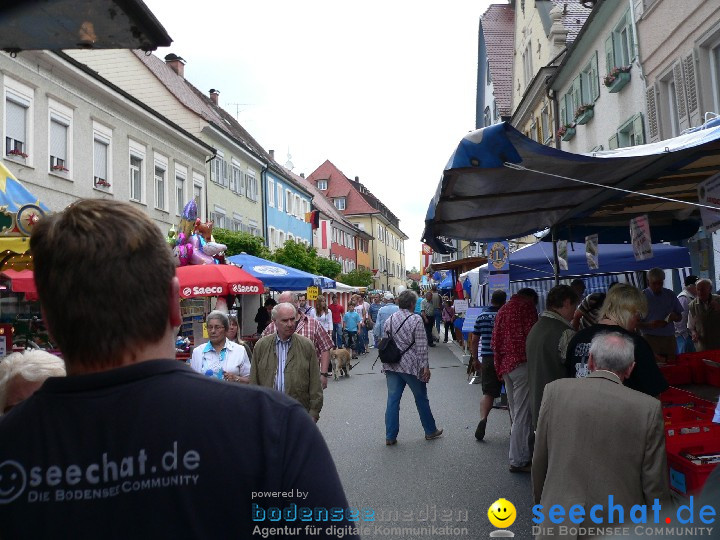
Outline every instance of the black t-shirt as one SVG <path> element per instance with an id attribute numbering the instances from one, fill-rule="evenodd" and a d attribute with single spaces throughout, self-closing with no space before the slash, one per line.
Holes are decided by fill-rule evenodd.
<path id="1" fill-rule="evenodd" d="M 0 538 L 243 538 L 262 537 L 262 529 L 272 527 L 300 527 L 293 538 L 305 538 L 305 524 L 317 525 L 324 530 L 351 525 L 344 514 L 337 522 L 320 514 L 318 521 L 300 521 L 302 508 L 347 509 L 348 505 L 335 467 L 321 434 L 301 404 L 278 392 L 258 387 L 226 383 L 199 375 L 176 360 L 154 360 L 104 372 L 47 380 L 36 394 L 20 404 L 0 421 Z M 270 522 L 273 509 L 286 510 L 288 518 Z"/>
<path id="2" fill-rule="evenodd" d="M 631 333 L 619 326 L 611 325 L 597 324 L 579 331 L 569 342 L 567 352 L 567 359 L 568 377 L 584 377 L 588 375 L 587 366 L 591 341 L 598 334 L 604 332 L 617 332 L 631 337 L 635 347 L 635 367 L 629 378 L 623 382 L 626 386 L 652 396 L 657 396 L 668 388 L 668 384 L 658 367 L 652 350 L 649 345 L 641 336 Z"/>

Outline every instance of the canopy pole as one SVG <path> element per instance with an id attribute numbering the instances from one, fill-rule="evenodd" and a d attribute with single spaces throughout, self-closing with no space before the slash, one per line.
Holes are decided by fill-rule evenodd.
<path id="1" fill-rule="evenodd" d="M 551 230 L 553 246 L 554 272 L 554 284 L 555 286 L 559 285 L 559 261 L 557 243 L 557 237 L 556 228 L 552 226 Z"/>

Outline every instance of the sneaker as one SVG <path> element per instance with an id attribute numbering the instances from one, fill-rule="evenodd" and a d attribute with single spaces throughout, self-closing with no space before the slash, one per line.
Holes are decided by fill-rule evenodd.
<path id="1" fill-rule="evenodd" d="M 484 438 L 486 428 L 487 418 L 481 420 L 478 425 L 475 432 L 475 437 L 478 441 L 482 441 Z"/>
<path id="2" fill-rule="evenodd" d="M 530 473 L 531 471 L 531 463 L 528 463 L 522 466 L 518 466 L 510 465 L 509 470 L 512 473 Z"/>
<path id="3" fill-rule="evenodd" d="M 426 434 L 425 437 L 426 440 L 431 440 L 439 438 L 442 434 L 443 433 L 443 429 L 439 427 L 436 431 L 429 435 Z"/>
<path id="4" fill-rule="evenodd" d="M 397 444 L 397 440 L 395 439 L 386 439 L 386 443 L 385 441 L 386 446 L 391 446 Z"/>

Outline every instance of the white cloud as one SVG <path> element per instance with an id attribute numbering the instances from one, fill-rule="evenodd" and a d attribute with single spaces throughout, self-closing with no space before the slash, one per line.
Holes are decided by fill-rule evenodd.
<path id="1" fill-rule="evenodd" d="M 401 229 L 411 238 L 406 244 L 406 266 L 417 266 L 425 213 L 447 159 L 466 132 L 474 128 L 479 18 L 491 1 L 487 0 L 455 0 L 446 3 L 402 0 L 371 0 L 358 4 L 329 0 L 273 0 L 246 2 L 206 0 L 187 10 L 174 0 L 144 0 L 174 40 L 172 47 L 155 52 L 162 57 L 170 51 L 186 59 L 185 77 L 201 90 L 220 89 L 220 103 L 267 149 L 275 149 L 277 160 L 284 164 L 289 147 L 296 173 L 310 173 L 328 158 L 350 178 L 357 177 L 401 219 Z"/>

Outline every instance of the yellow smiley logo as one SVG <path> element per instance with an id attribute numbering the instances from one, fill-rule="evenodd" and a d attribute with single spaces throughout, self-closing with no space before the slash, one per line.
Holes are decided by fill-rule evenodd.
<path id="1" fill-rule="evenodd" d="M 491 505 L 488 510 L 488 519 L 492 525 L 498 528 L 508 528 L 513 524 L 516 518 L 516 509 L 512 503 L 504 498 L 500 498 Z"/>

